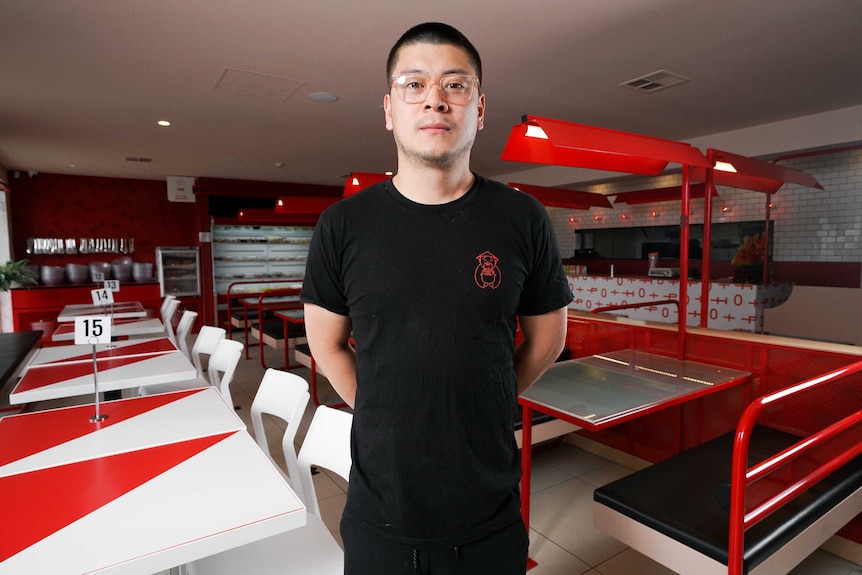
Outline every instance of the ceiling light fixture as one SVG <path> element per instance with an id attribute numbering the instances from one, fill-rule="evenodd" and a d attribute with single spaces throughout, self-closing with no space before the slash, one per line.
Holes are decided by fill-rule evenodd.
<path id="1" fill-rule="evenodd" d="M 533 138 L 543 139 L 547 140 L 548 136 L 544 130 L 540 126 L 532 124 L 527 124 L 525 136 Z"/>
<path id="2" fill-rule="evenodd" d="M 312 100 L 321 103 L 333 103 L 339 100 L 339 98 L 336 94 L 329 92 L 312 92 L 307 96 Z"/>
<path id="3" fill-rule="evenodd" d="M 167 127 L 171 126 L 171 122 L 167 120 L 160 120 L 156 123 L 160 126 L 163 127 Z"/>

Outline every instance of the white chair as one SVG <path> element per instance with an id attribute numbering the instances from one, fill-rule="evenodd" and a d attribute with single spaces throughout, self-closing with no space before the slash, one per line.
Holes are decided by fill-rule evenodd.
<path id="1" fill-rule="evenodd" d="M 176 328 L 176 343 L 178 347 L 184 354 L 187 358 L 191 359 L 187 340 L 198 314 L 197 312 L 189 310 L 185 310 Z"/>
<path id="2" fill-rule="evenodd" d="M 313 483 L 311 469 L 312 465 L 329 469 L 348 481 L 351 464 L 350 447 L 351 414 L 323 406 L 318 406 L 298 456 L 299 480 L 301 491 L 294 488 L 303 499 L 308 511 L 308 520 L 306 526 L 201 559 L 186 565 L 188 575 L 234 575 L 238 573 L 253 573 L 257 575 L 274 575 L 288 572 L 304 575 L 343 575 L 343 552 L 321 519 Z"/>
<path id="3" fill-rule="evenodd" d="M 160 308 L 160 312 L 159 316 L 164 317 L 166 313 L 168 304 L 171 300 L 178 299 L 173 295 L 166 295 Z"/>
<path id="4" fill-rule="evenodd" d="M 271 455 L 263 423 L 263 414 L 274 415 L 288 424 L 282 439 L 282 445 L 289 483 L 296 484 L 299 476 L 298 466 L 294 444 L 295 437 L 310 397 L 307 380 L 296 374 L 272 368 L 268 368 L 265 372 L 251 407 L 251 417 L 255 438 L 262 451 L 267 455 Z"/>
<path id="5" fill-rule="evenodd" d="M 210 357 L 208 368 L 209 380 L 201 377 L 194 379 L 149 386 L 143 386 L 138 389 L 138 395 L 150 395 L 197 388 L 212 385 L 217 388 L 228 405 L 234 406 L 229 387 L 233 379 L 236 368 L 241 358 L 244 346 L 241 342 L 227 339 L 221 339 Z"/>
<path id="6" fill-rule="evenodd" d="M 226 403 L 231 406 L 234 406 L 230 390 L 230 386 L 244 349 L 244 345 L 240 342 L 225 338 L 220 341 L 210 357 L 208 368 L 209 383 L 218 389 Z"/>
<path id="7" fill-rule="evenodd" d="M 205 378 L 205 373 L 202 364 L 202 355 L 211 356 L 220 341 L 226 337 L 226 329 L 211 326 L 202 326 L 196 338 L 191 351 L 191 359 L 195 366 L 198 378 Z"/>
<path id="8" fill-rule="evenodd" d="M 166 334 L 170 341 L 176 345 L 176 337 L 172 321 L 174 316 L 175 315 L 180 304 L 180 300 L 173 298 L 165 304 L 162 314 L 162 320 L 165 328 Z"/>

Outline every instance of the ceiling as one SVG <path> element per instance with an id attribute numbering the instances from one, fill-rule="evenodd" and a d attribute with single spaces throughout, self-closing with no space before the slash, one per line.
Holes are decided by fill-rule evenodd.
<path id="1" fill-rule="evenodd" d="M 428 20 L 445 21 L 464 31 L 483 56 L 486 122 L 473 151 L 473 169 L 491 177 L 535 167 L 498 160 L 509 131 L 524 113 L 677 140 L 685 140 L 862 104 L 862 2 L 856 0 L 481 0 L 394 1 L 288 0 L 153 0 L 148 2 L 89 0 L 0 0 L 0 165 L 12 171 L 161 179 L 168 175 L 339 185 L 350 171 L 377 172 L 396 169 L 392 135 L 385 130 L 381 106 L 386 89 L 385 58 L 396 38 L 411 25 Z M 645 95 L 618 84 L 662 68 L 691 79 L 685 83 Z M 313 92 L 333 92 L 340 98 L 335 103 L 318 103 L 307 96 Z M 159 119 L 170 119 L 172 127 L 158 127 Z"/>

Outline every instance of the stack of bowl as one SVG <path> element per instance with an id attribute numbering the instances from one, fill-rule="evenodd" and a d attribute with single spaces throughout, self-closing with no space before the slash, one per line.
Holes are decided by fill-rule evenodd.
<path id="1" fill-rule="evenodd" d="M 111 267 L 113 276 L 113 279 L 123 282 L 130 281 L 132 278 L 132 260 L 129 256 L 124 256 L 113 260 Z"/>
<path id="2" fill-rule="evenodd" d="M 65 265 L 66 275 L 69 283 L 75 284 L 82 284 L 87 282 L 89 278 L 89 273 L 88 266 L 81 264 L 69 263 Z"/>
<path id="3" fill-rule="evenodd" d="M 96 278 L 96 273 L 102 274 L 102 280 L 111 279 L 111 265 L 106 262 L 90 262 L 89 267 L 91 279 L 92 282 L 101 281 Z"/>
<path id="4" fill-rule="evenodd" d="M 135 282 L 142 282 L 151 281 L 153 274 L 153 264 L 145 262 L 133 262 L 132 275 Z"/>
<path id="5" fill-rule="evenodd" d="M 40 279 L 42 284 L 50 286 L 59 285 L 65 282 L 65 268 L 62 266 L 47 266 L 43 265 L 40 269 Z"/>

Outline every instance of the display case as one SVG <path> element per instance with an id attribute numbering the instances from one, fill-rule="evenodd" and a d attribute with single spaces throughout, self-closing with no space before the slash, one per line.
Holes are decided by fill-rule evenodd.
<path id="1" fill-rule="evenodd" d="M 237 282 L 244 282 L 232 288 L 231 293 L 258 293 L 269 290 L 293 288 L 301 284 L 304 277 L 307 255 L 314 228 L 310 226 L 262 226 L 217 224 L 212 226 L 213 281 L 218 307 L 225 310 L 227 293 L 230 285 Z"/>
<path id="2" fill-rule="evenodd" d="M 198 247 L 156 247 L 156 253 L 157 273 L 160 286 L 160 293 L 162 297 L 169 295 L 178 296 L 201 296 L 200 263 L 200 253 Z"/>

